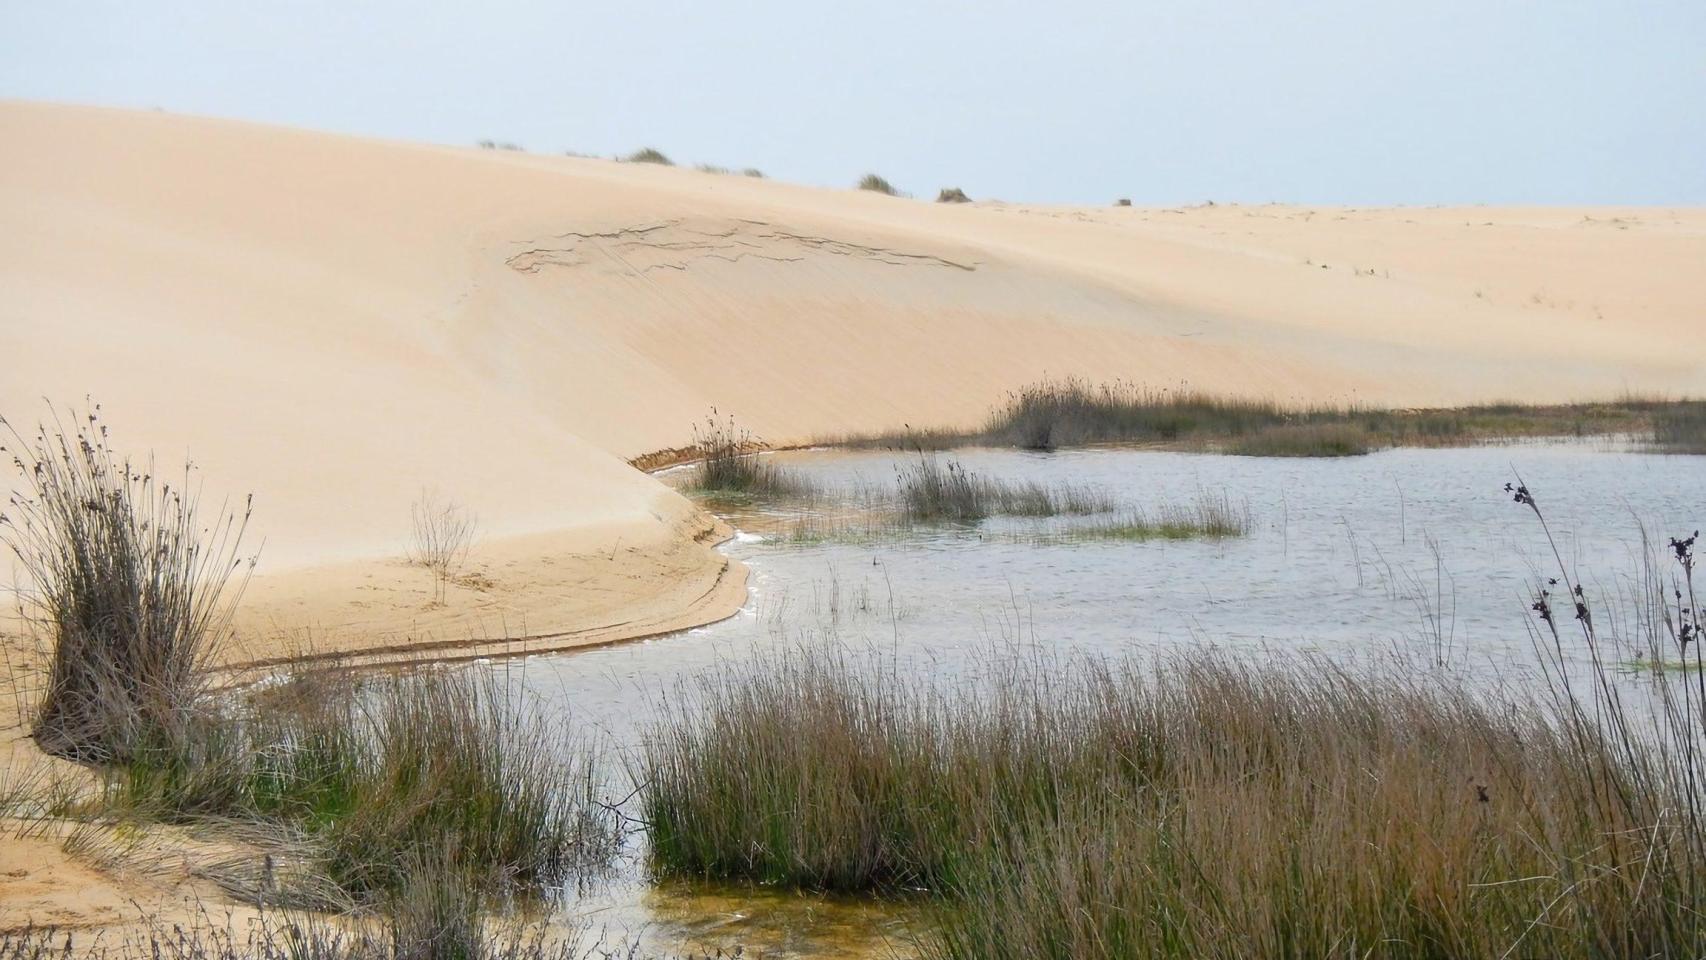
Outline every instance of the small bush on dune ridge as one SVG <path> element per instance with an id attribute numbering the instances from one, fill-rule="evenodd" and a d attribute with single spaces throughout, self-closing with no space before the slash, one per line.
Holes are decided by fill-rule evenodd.
<path id="1" fill-rule="evenodd" d="M 592 758 L 566 759 L 538 719 L 522 711 L 495 679 L 436 672 L 358 681 L 330 674 L 298 678 L 265 697 L 264 705 L 239 715 L 205 717 L 179 749 L 137 756 L 110 777 L 107 801 L 116 812 L 145 819 L 187 823 L 229 821 L 282 827 L 305 845 L 311 868 L 360 901 L 406 890 L 415 879 L 420 852 L 448 848 L 457 854 L 459 875 L 481 890 L 542 891 L 596 868 L 615 850 L 619 832 L 592 800 Z"/>
<path id="2" fill-rule="evenodd" d="M 647 146 L 632 153 L 626 157 L 627 162 L 638 163 L 648 163 L 673 166 L 673 161 L 660 151 Z"/>
<path id="3" fill-rule="evenodd" d="M 693 445 L 700 457 L 689 484 L 690 490 L 712 495 L 764 498 L 809 498 L 816 492 L 805 479 L 774 464 L 760 455 L 759 445 L 748 432 L 738 428 L 732 416 L 721 420 L 714 409 L 702 425 L 695 425 Z"/>
<path id="4" fill-rule="evenodd" d="M 957 187 L 941 189 L 937 198 L 937 202 L 942 203 L 966 203 L 971 202 L 970 198 L 965 194 L 963 190 Z"/>
<path id="5" fill-rule="evenodd" d="M 55 414 L 28 438 L 0 418 L 1 449 L 16 468 L 19 488 L 0 517 L 0 537 L 18 558 L 32 592 L 25 593 L 25 610 L 52 647 L 46 691 L 35 711 L 33 734 L 46 752 L 90 762 L 121 761 L 144 749 L 170 749 L 184 737 L 204 688 L 207 665 L 228 629 L 230 614 L 252 563 L 240 551 L 250 512 L 222 513 L 207 527 L 199 517 L 199 487 L 188 464 L 176 482 L 157 476 L 152 462 L 135 464 L 114 454 L 98 405 L 66 422 Z M 245 576 L 230 582 L 240 567 Z"/>
<path id="6" fill-rule="evenodd" d="M 884 178 L 874 173 L 867 173 L 858 183 L 858 189 L 876 192 L 891 196 L 898 196 L 898 191 Z"/>

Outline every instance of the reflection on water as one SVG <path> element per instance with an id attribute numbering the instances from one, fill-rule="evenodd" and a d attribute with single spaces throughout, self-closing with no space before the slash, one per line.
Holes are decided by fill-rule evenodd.
<path id="1" fill-rule="evenodd" d="M 639 742 L 651 703 L 692 695 L 691 678 L 810 640 L 878 652 L 902 671 L 944 678 L 973 674 L 993 658 L 1047 652 L 1144 657 L 1189 645 L 1206 645 L 1258 656 L 1309 650 L 1345 660 L 1396 655 L 1518 685 L 1533 675 L 1526 592 L 1535 579 L 1556 575 L 1556 562 L 1531 513 L 1511 502 L 1502 485 L 1519 472 L 1544 508 L 1570 574 L 1598 594 L 1611 623 L 1633 616 L 1626 601 L 1641 556 L 1640 524 L 1659 540 L 1706 526 L 1706 458 L 1621 452 L 1601 444 L 1553 443 L 1450 450 L 1397 450 L 1341 460 L 1279 460 L 1106 448 L 1045 454 L 975 449 L 955 455 L 972 470 L 992 477 L 1099 486 L 1128 508 L 1155 511 L 1209 489 L 1248 503 L 1253 523 L 1248 537 L 1215 541 L 1071 542 L 1033 536 L 1069 521 L 990 520 L 975 529 L 797 545 L 763 536 L 780 525 L 774 516 L 735 518 L 746 534 L 724 548 L 752 568 L 752 597 L 739 615 L 719 624 L 634 644 L 531 660 L 519 668 L 542 709 L 565 712 L 630 747 Z M 904 910 L 772 892 L 647 886 L 634 866 L 624 880 L 579 905 L 613 932 L 643 930 L 654 949 L 706 951 L 741 943 L 772 956 L 863 956 L 903 942 Z M 832 510 L 894 480 L 895 456 L 882 453 L 804 452 L 777 456 L 829 490 L 822 508 Z"/>

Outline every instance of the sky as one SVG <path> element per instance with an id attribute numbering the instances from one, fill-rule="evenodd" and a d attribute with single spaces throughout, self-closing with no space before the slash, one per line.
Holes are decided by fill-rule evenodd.
<path id="1" fill-rule="evenodd" d="M 871 170 L 919 196 L 957 185 L 973 197 L 1035 202 L 1172 204 L 1211 201 L 1377 204 L 1706 204 L 1706 0 L 1450 0 L 1082 2 L 869 3 L 484 0 L 477 2 L 315 0 L 147 2 L 0 0 L 0 96 L 212 115 L 387 138 L 467 145 L 489 137 L 539 152 L 624 153 L 652 145 L 679 162 L 758 168 L 779 179 L 842 187 Z"/>

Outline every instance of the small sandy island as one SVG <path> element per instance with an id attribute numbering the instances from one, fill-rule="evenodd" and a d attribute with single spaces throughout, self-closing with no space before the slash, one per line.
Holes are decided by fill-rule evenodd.
<path id="1" fill-rule="evenodd" d="M 172 462 L 192 454 L 212 503 L 255 495 L 252 542 L 265 544 L 225 660 L 233 670 L 332 655 L 376 663 L 554 650 L 653 635 L 729 616 L 745 598 L 745 572 L 714 549 L 730 531 L 630 461 L 690 442 L 689 428 L 715 406 L 773 444 L 896 427 L 973 425 L 1007 391 L 1052 374 L 1275 398 L 1408 405 L 1706 392 L 1706 209 L 1351 208 L 1209 205 L 1178 209 L 932 203 L 644 164 L 376 141 L 166 114 L 8 102 L 0 111 L 0 412 L 27 430 L 47 407 L 96 400 L 122 449 Z M 105 925 L 135 916 L 140 904 L 215 892 L 191 847 L 141 877 L 50 832 L 0 842 L 0 924 Z M 480 521 L 469 566 L 436 603 L 430 577 L 404 562 L 412 504 L 427 489 L 465 505 Z M 51 762 L 32 748 L 11 690 L 0 696 L 0 750 L 12 780 Z M 13 620 L 0 622 L 12 672 L 27 687 L 33 646 Z"/>

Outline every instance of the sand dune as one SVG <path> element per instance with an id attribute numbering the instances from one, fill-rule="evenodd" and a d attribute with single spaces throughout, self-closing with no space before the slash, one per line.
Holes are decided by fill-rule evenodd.
<path id="1" fill-rule="evenodd" d="M 1306 209 L 1285 206 L 1081 209 L 994 203 L 943 205 L 636 164 L 381 142 L 150 113 L 7 102 L 0 116 L 0 413 L 28 425 L 53 401 L 99 400 L 122 447 L 172 460 L 192 451 L 213 500 L 254 492 L 263 564 L 245 602 L 232 664 L 353 651 L 373 660 L 537 650 L 616 640 L 708 621 L 740 605 L 745 577 L 711 549 L 726 530 L 626 460 L 688 442 L 690 425 L 715 405 L 775 443 L 902 425 L 970 425 L 1004 392 L 1046 374 L 1114 378 L 1288 399 L 1427 404 L 1496 399 L 1561 400 L 1636 390 L 1706 394 L 1706 210 Z M 39 838 L 5 845 L 0 919 L 103 924 L 132 901 Z M 467 504 L 482 520 L 473 573 L 434 606 L 428 576 L 402 564 L 412 500 L 426 487 Z M 6 769 L 40 763 L 11 708 L 0 720 Z M 27 663 L 30 644 L 0 623 L 8 663 Z"/>
<path id="2" fill-rule="evenodd" d="M 0 411 L 25 422 L 41 412 L 40 398 L 100 400 L 124 445 L 173 457 L 191 450 L 215 494 L 255 493 L 265 548 L 254 631 L 312 626 L 334 646 L 341 628 L 384 646 L 404 635 L 472 630 L 470 616 L 526 619 L 527 568 L 503 602 L 473 590 L 451 603 L 469 617 L 420 614 L 427 587 L 360 608 L 347 598 L 320 608 L 271 578 L 314 567 L 311 594 L 335 595 L 327 570 L 341 571 L 350 590 L 406 545 L 409 502 L 429 486 L 478 512 L 487 549 L 514 561 L 515 537 L 555 534 L 548 556 L 580 558 L 579 583 L 642 583 L 594 614 L 539 611 L 526 633 L 549 633 L 675 614 L 697 601 L 701 618 L 729 610 L 739 590 L 682 593 L 678 584 L 720 568 L 693 508 L 624 460 L 687 441 L 689 426 L 715 405 L 775 443 L 852 430 L 972 423 L 1005 391 L 1050 372 L 1269 396 L 1404 404 L 1577 398 L 1633 390 L 1706 393 L 1706 210 L 1313 209 L 1222 205 L 1170 210 L 937 204 L 638 164 L 374 141 L 152 113 L 9 102 L 0 109 L 0 315 Z M 620 542 L 634 562 L 592 560 Z"/>

